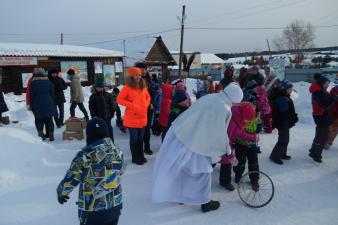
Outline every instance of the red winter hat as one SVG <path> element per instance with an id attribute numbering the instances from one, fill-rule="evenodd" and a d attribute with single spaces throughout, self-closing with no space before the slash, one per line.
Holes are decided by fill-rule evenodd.
<path id="1" fill-rule="evenodd" d="M 141 77 L 142 73 L 142 70 L 140 68 L 136 67 L 132 67 L 130 68 L 129 68 L 128 72 L 130 77 L 131 76 L 135 76 L 140 75 Z"/>
<path id="2" fill-rule="evenodd" d="M 247 120 L 249 121 L 255 119 L 256 115 L 256 112 L 255 107 L 252 103 L 248 102 L 244 102 L 240 104 L 240 113 L 243 120 Z"/>

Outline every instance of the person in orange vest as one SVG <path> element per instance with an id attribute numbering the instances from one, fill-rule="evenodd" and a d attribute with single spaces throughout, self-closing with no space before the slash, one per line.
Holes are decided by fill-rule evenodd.
<path id="1" fill-rule="evenodd" d="M 142 165 L 147 162 L 146 158 L 144 157 L 143 140 L 144 133 L 147 122 L 147 110 L 151 99 L 149 94 L 147 88 L 146 82 L 141 78 L 142 73 L 141 69 L 136 67 L 132 67 L 128 70 L 129 74 L 126 79 L 126 85 L 122 89 L 117 98 L 117 102 L 118 104 L 126 107 L 124 115 L 124 120 L 123 122 L 124 126 L 128 128 L 130 136 L 130 148 L 132 156 L 132 162 L 138 165 Z"/>

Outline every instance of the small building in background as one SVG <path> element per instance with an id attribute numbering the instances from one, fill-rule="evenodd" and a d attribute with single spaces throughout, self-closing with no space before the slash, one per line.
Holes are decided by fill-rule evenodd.
<path id="1" fill-rule="evenodd" d="M 67 76 L 66 74 L 69 69 L 74 69 L 76 73 L 80 76 L 83 85 L 89 85 L 94 83 L 96 76 L 100 76 L 104 77 L 106 85 L 111 86 L 119 83 L 119 79 L 123 77 L 123 53 L 116 51 L 89 47 L 65 45 L 39 44 L 13 43 L 0 43 L 0 67 L 2 70 L 2 88 L 4 92 L 12 92 L 19 94 L 24 91 L 27 85 L 27 80 L 32 76 L 32 72 L 35 67 L 42 67 L 47 71 L 54 69 L 61 71 L 60 75 L 67 81 Z"/>

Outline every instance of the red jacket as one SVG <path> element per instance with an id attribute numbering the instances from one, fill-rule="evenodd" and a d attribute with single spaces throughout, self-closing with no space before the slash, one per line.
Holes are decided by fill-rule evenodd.
<path id="1" fill-rule="evenodd" d="M 161 126 L 166 127 L 168 126 L 169 117 L 171 106 L 172 100 L 172 96 L 173 86 L 168 84 L 163 84 L 162 87 L 162 93 L 163 93 L 161 106 L 160 109 L 160 113 L 159 117 L 158 122 Z"/>
<path id="2" fill-rule="evenodd" d="M 338 102 L 336 99 L 336 102 L 334 106 L 333 107 L 333 115 L 335 120 L 338 120 Z M 338 85 L 337 85 L 331 89 L 330 94 L 333 96 L 338 96 Z"/>
<path id="3" fill-rule="evenodd" d="M 31 104 L 30 93 L 30 88 L 33 78 L 34 77 L 32 77 L 28 79 L 26 91 L 26 105 L 30 105 Z"/>

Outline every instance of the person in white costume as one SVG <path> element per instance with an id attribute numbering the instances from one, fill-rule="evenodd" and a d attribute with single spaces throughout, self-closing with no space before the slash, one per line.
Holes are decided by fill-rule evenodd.
<path id="1" fill-rule="evenodd" d="M 212 164 L 219 162 L 222 155 L 226 154 L 230 156 L 231 152 L 227 135 L 227 129 L 231 116 L 231 107 L 233 103 L 240 103 L 243 97 L 243 92 L 237 83 L 232 82 L 224 88 L 222 92 L 205 96 L 197 101 L 176 119 L 168 131 L 159 151 L 156 158 L 154 170 L 152 200 L 155 202 L 174 202 L 186 204 L 201 205 L 201 211 L 206 212 L 218 209 L 221 204 L 217 201 L 210 200 Z"/>

